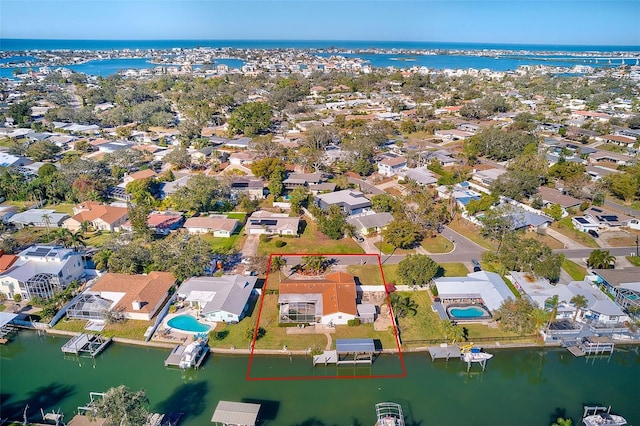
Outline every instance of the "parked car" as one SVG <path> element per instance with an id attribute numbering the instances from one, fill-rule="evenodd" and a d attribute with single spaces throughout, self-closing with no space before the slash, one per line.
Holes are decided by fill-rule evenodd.
<path id="1" fill-rule="evenodd" d="M 355 234 L 353 238 L 358 242 L 361 243 L 363 243 L 365 240 L 363 236 Z"/>
<path id="2" fill-rule="evenodd" d="M 475 259 L 472 259 L 471 262 L 472 263 L 474 272 L 477 272 L 482 270 L 481 265 L 479 261 Z"/>
<path id="3" fill-rule="evenodd" d="M 587 230 L 588 234 L 595 238 L 599 238 L 599 236 L 598 232 L 592 229 Z"/>

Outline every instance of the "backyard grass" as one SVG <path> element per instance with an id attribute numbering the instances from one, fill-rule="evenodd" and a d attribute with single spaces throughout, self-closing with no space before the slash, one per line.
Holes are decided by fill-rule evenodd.
<path id="1" fill-rule="evenodd" d="M 626 258 L 632 265 L 640 267 L 640 257 L 636 256 L 626 256 Z"/>
<path id="2" fill-rule="evenodd" d="M 228 253 L 235 250 L 239 250 L 241 247 L 240 243 L 242 243 L 245 239 L 241 228 L 240 231 L 231 235 L 232 236 L 228 238 L 222 237 L 215 237 L 210 234 L 203 234 L 199 236 L 204 240 L 209 243 L 215 253 Z"/>
<path id="3" fill-rule="evenodd" d="M 594 241 L 592 237 L 585 233 L 575 229 L 571 221 L 571 217 L 564 217 L 560 221 L 554 222 L 551 226 L 552 228 L 575 241 L 587 247 L 594 248 L 599 248 L 599 245 Z"/>
<path id="4" fill-rule="evenodd" d="M 572 261 L 567 259 L 563 259 L 562 268 L 570 275 L 572 279 L 578 281 L 583 280 L 586 274 L 587 270 L 583 267 Z"/>
<path id="5" fill-rule="evenodd" d="M 12 206 L 16 207 L 21 211 L 26 210 L 30 208 L 35 205 L 34 201 L 6 201 L 1 205 L 6 206 Z"/>
<path id="6" fill-rule="evenodd" d="M 428 340 L 442 338 L 442 330 L 441 321 L 438 315 L 431 309 L 432 301 L 427 291 L 415 291 L 413 292 L 397 292 L 401 297 L 408 296 L 417 304 L 417 311 L 415 316 L 410 314 L 403 318 L 399 319 L 400 336 L 404 346 L 411 346 L 410 340 Z"/>
<path id="7" fill-rule="evenodd" d="M 457 218 L 447 225 L 450 226 L 448 227 L 461 234 L 470 240 L 483 247 L 489 249 L 493 249 L 497 248 L 497 244 L 494 243 L 483 238 L 480 233 L 480 228 L 474 224 L 464 219 Z"/>
<path id="8" fill-rule="evenodd" d="M 384 278 L 387 283 L 396 283 L 397 279 L 397 264 L 386 264 L 388 265 L 383 264 L 383 268 Z"/>
<path id="9" fill-rule="evenodd" d="M 241 222 L 242 223 L 244 223 L 246 217 L 246 213 L 244 212 L 228 212 L 230 213 L 225 213 L 229 219 L 235 219 Z"/>
<path id="10" fill-rule="evenodd" d="M 630 236 L 612 238 L 608 239 L 607 242 L 608 246 L 615 247 L 624 247 L 635 246 L 635 240 L 636 242 L 635 236 L 634 236 L 628 235 Z"/>
<path id="11" fill-rule="evenodd" d="M 99 232 L 89 233 L 85 233 L 85 243 L 87 246 L 98 247 L 103 247 L 110 238 L 110 233 L 102 231 L 103 232 Z"/>
<path id="12" fill-rule="evenodd" d="M 361 254 L 365 252 L 361 248 L 352 238 L 345 238 L 338 240 L 332 240 L 317 230 L 316 224 L 312 221 L 307 219 L 302 221 L 306 223 L 303 234 L 299 237 L 289 238 L 275 236 L 271 236 L 267 242 L 260 241 L 258 248 L 258 254 L 263 255 L 268 255 L 272 253 L 293 254 L 303 253 L 314 254 Z M 286 244 L 282 247 L 276 247 L 276 241 L 282 241 Z"/>
<path id="13" fill-rule="evenodd" d="M 73 206 L 74 208 L 75 204 L 69 203 L 62 203 L 58 204 L 48 204 L 43 207 L 43 208 L 47 209 L 51 209 L 58 213 L 64 213 L 69 215 L 72 216 L 74 215 L 73 210 Z"/>
<path id="14" fill-rule="evenodd" d="M 427 237 L 421 241 L 421 245 L 424 249 L 430 253 L 436 254 L 441 253 L 446 253 L 450 252 L 453 248 L 453 244 L 446 238 L 441 235 L 436 235 L 433 237 Z"/>
<path id="15" fill-rule="evenodd" d="M 115 337 L 139 340 L 145 340 L 144 334 L 148 327 L 152 325 L 152 322 L 148 321 L 132 320 L 127 320 L 123 322 L 111 324 L 107 324 L 101 334 L 106 337 Z M 54 327 L 55 330 L 59 330 L 80 333 L 93 333 L 90 331 L 83 330 L 88 320 L 73 320 L 63 319 L 57 323 Z"/>

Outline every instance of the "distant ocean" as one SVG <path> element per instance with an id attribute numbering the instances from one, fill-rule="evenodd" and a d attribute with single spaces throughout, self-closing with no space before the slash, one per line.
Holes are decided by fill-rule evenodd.
<path id="1" fill-rule="evenodd" d="M 386 53 L 340 53 L 346 57 L 359 57 L 375 68 L 407 68 L 415 66 L 437 69 L 489 69 L 495 71 L 512 71 L 523 65 L 542 65 L 571 68 L 576 65 L 585 65 L 593 67 L 620 66 L 623 62 L 628 65 L 637 65 L 640 54 L 640 46 L 591 46 L 457 43 L 370 41 L 313 41 L 203 40 L 56 40 L 0 39 L 0 50 L 8 52 L 33 51 L 32 56 L 13 56 L 0 60 L 0 65 L 18 61 L 25 64 L 36 59 L 37 50 L 118 50 L 190 48 L 200 47 L 254 49 L 331 49 L 351 50 L 372 48 L 385 49 Z M 152 68 L 156 66 L 149 61 L 150 57 L 94 60 L 81 64 L 71 65 L 59 64 L 67 68 L 90 75 L 108 76 L 126 69 L 137 69 Z M 518 52 L 517 56 L 508 55 L 497 57 L 460 54 L 454 51 L 470 51 L 493 50 Z M 424 55 L 414 54 L 400 54 L 392 49 L 425 50 L 449 50 L 451 54 Z M 607 60 L 597 60 L 590 56 L 596 52 L 602 57 L 611 56 L 610 52 L 627 52 L 635 58 Z M 241 68 L 244 62 L 237 59 L 216 59 L 215 64 L 225 64 L 232 68 Z M 0 77 L 13 78 L 13 67 L 0 67 Z M 329 57 L 331 53 L 322 52 L 318 56 Z M 585 53 L 584 57 L 576 55 L 566 56 L 578 52 Z"/>
<path id="2" fill-rule="evenodd" d="M 609 46 L 587 45 L 548 45 L 472 43 L 430 42 L 382 41 L 294 40 L 49 40 L 27 39 L 0 39 L 0 50 L 7 51 L 68 49 L 75 50 L 141 49 L 160 49 L 205 47 L 220 48 L 227 47 L 236 48 L 277 49 L 296 48 L 300 49 L 311 48 L 323 48 L 362 49 L 366 48 L 397 49 L 416 49 L 479 50 L 483 49 L 545 51 L 588 52 L 640 51 L 640 46 Z"/>

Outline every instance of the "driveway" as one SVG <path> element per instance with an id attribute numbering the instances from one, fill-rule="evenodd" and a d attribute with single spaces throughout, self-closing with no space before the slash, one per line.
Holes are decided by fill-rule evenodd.
<path id="1" fill-rule="evenodd" d="M 256 256 L 258 252 L 259 239 L 259 235 L 252 234 L 248 235 L 242 248 L 240 251 L 242 258 L 248 258 L 246 257 Z"/>

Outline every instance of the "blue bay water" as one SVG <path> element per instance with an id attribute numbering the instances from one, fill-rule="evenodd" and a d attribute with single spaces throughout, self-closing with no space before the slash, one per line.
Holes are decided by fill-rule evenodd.
<path id="1" fill-rule="evenodd" d="M 640 407 L 637 402 L 640 391 L 640 347 L 618 348 L 612 356 L 575 358 L 564 349 L 538 349 L 496 350 L 484 373 L 475 364 L 468 373 L 464 364 L 457 360 L 432 362 L 426 353 L 405 354 L 406 378 L 355 378 L 300 380 L 247 380 L 248 357 L 211 354 L 200 369 L 184 371 L 165 368 L 162 363 L 171 350 L 113 344 L 94 360 L 90 358 L 65 357 L 60 348 L 67 339 L 21 330 L 17 337 L 6 345 L 0 345 L 0 411 L 4 417 L 20 418 L 27 403 L 31 419 L 38 420 L 40 407 L 47 411 L 61 409 L 69 420 L 78 406 L 86 404 L 90 391 L 103 391 L 123 383 L 133 390 L 145 388 L 153 412 L 185 412 L 184 426 L 210 425 L 210 419 L 218 400 L 259 401 L 264 405 L 262 417 L 269 425 L 372 425 L 375 421 L 374 404 L 383 401 L 394 401 L 402 404 L 409 424 L 426 426 L 445 425 L 491 426 L 513 424 L 521 426 L 548 426 L 560 415 L 571 418 L 578 426 L 583 404 L 611 405 L 614 412 L 625 415 L 630 425 L 640 425 Z M 350 376 L 351 368 L 311 367 L 311 360 L 305 357 L 263 357 L 260 361 L 261 377 L 306 376 L 311 373 Z M 371 369 L 363 374 L 377 375 L 398 372 L 399 357 L 390 355 L 378 358 Z"/>

